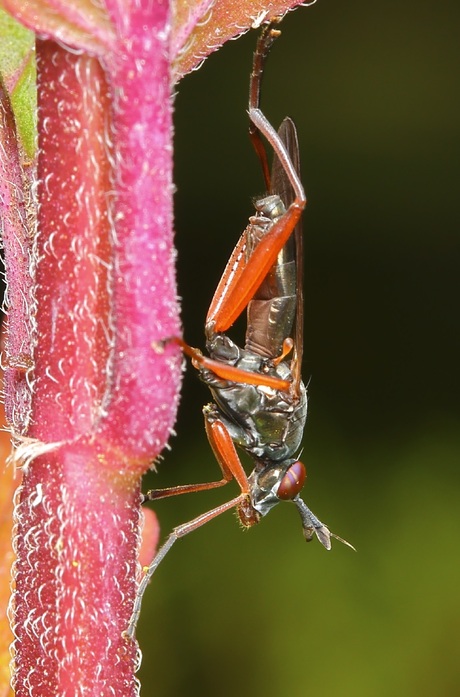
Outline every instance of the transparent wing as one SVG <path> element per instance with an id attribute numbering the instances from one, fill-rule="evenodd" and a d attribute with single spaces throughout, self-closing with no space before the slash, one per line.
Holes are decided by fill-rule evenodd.
<path id="1" fill-rule="evenodd" d="M 295 260 L 296 309 L 293 335 L 294 343 L 294 352 L 291 365 L 295 389 L 298 395 L 301 378 L 301 371 L 303 351 L 303 308 L 304 304 L 303 293 L 303 246 L 302 225 L 299 221 L 286 246 L 291 245 L 288 254 L 294 256 Z M 285 171 L 275 154 L 272 168 L 271 183 L 271 193 L 280 195 L 287 209 L 295 197 L 294 192 Z M 294 123 L 290 118 L 286 117 L 277 131 L 285 145 L 295 170 L 300 177 L 300 160 L 297 133 Z"/>

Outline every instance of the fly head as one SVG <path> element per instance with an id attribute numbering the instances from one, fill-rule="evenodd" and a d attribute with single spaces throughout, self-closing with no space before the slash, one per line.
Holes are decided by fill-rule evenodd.
<path id="1" fill-rule="evenodd" d="M 289 459 L 281 463 L 270 463 L 255 468 L 249 478 L 251 502 L 254 508 L 262 516 L 266 515 L 280 500 L 294 500 L 298 495 L 304 484 L 306 476 L 306 471 L 304 465 L 299 461 L 293 459 Z"/>

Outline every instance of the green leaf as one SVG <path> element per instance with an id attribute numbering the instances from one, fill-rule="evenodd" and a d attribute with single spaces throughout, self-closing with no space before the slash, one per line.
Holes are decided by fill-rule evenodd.
<path id="1" fill-rule="evenodd" d="M 35 58 L 35 38 L 34 33 L 26 29 L 0 8 L 0 77 L 10 98 L 15 118 L 19 140 L 26 157 L 32 161 L 35 155 L 36 131 L 36 81 Z"/>

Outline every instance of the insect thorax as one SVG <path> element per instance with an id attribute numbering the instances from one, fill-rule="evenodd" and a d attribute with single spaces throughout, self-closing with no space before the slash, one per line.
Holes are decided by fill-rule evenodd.
<path id="1" fill-rule="evenodd" d="M 263 385 L 253 385 L 233 382 L 219 378 L 211 371 L 201 369 L 201 379 L 209 386 L 215 402 L 216 416 L 224 422 L 234 442 L 255 458 L 275 462 L 282 462 L 296 455 L 299 449 L 307 414 L 307 397 L 305 387 L 301 384 L 300 397 L 295 397 L 289 392 L 282 392 Z M 291 374 L 288 361 L 284 361 L 275 366 L 272 361 L 240 348 L 225 335 L 215 335 L 213 341 L 208 343 L 208 349 L 212 358 L 225 362 L 252 373 L 277 377 L 286 380 L 291 380 Z"/>

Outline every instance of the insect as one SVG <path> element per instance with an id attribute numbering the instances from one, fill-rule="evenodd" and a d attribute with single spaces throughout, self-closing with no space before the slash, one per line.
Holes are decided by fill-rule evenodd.
<path id="1" fill-rule="evenodd" d="M 155 570 L 176 541 L 229 509 L 235 508 L 242 525 L 250 528 L 282 500 L 293 502 L 300 514 L 305 540 L 310 541 L 315 535 L 326 549 L 330 549 L 332 537 L 349 544 L 332 533 L 311 511 L 299 495 L 306 477 L 306 471 L 298 456 L 307 414 L 307 393 L 301 377 L 303 339 L 302 242 L 300 219 L 307 201 L 299 174 L 299 153 L 296 129 L 291 119 L 285 117 L 277 133 L 259 109 L 261 85 L 265 62 L 272 44 L 280 33 L 273 21 L 263 29 L 256 48 L 250 82 L 249 112 L 251 140 L 261 163 L 268 195 L 255 202 L 255 212 L 233 251 L 210 305 L 205 326 L 207 357 L 178 338 L 171 339 L 179 344 L 199 371 L 201 380 L 209 387 L 214 400 L 203 409 L 207 437 L 223 475 L 219 481 L 187 485 L 149 491 L 145 496 L 145 501 L 221 487 L 234 478 L 242 491 L 237 497 L 175 528 L 163 544 L 141 581 L 127 634 L 133 637 L 140 611 L 142 596 Z M 247 307 L 247 327 L 244 348 L 240 348 L 225 333 Z M 252 473 L 248 477 L 236 451 L 237 445 L 255 461 Z M 274 163 L 270 174 L 262 134 L 274 149 Z"/>

